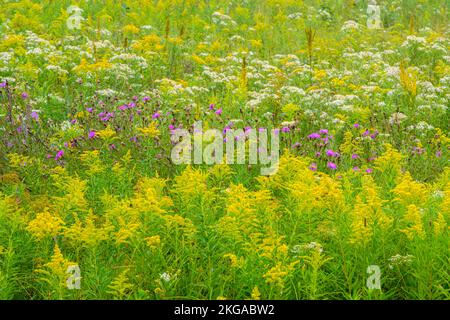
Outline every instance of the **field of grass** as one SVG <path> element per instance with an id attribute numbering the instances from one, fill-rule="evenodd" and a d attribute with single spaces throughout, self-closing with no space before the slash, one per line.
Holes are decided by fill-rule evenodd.
<path id="1" fill-rule="evenodd" d="M 78 0 L 0 0 L 0 299 L 422 299 L 450 299 L 450 36 L 449 2 L 445 0 L 396 0 L 388 1 L 316 0 Z M 201 120 L 203 129 L 242 130 L 242 134 L 234 139 L 250 145 L 249 131 L 274 130 L 280 142 L 276 174 L 261 175 L 262 163 L 175 164 L 172 157 L 174 131 L 183 128 L 194 134 L 193 124 Z M 369 8 L 380 8 L 380 28 L 372 27 Z M 207 136 L 193 134 L 193 138 L 208 142 Z"/>

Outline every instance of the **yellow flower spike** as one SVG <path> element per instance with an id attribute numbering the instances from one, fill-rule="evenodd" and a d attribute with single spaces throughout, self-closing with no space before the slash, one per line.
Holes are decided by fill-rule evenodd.
<path id="1" fill-rule="evenodd" d="M 437 218 L 433 223 L 433 230 L 435 235 L 438 235 L 442 234 L 448 229 L 446 220 L 445 219 L 443 215 L 444 214 L 439 213 Z"/>
<path id="2" fill-rule="evenodd" d="M 96 132 L 96 136 L 97 136 L 102 139 L 110 139 L 116 135 L 116 131 L 113 130 L 108 126 L 106 129 Z"/>
<path id="3" fill-rule="evenodd" d="M 255 286 L 252 291 L 251 296 L 251 300 L 260 300 L 261 298 L 261 294 L 259 290 L 258 286 Z"/>
<path id="4" fill-rule="evenodd" d="M 153 138 L 159 136 L 160 132 L 157 127 L 157 122 L 153 121 L 154 122 L 151 122 L 149 126 L 144 128 L 140 128 L 136 129 L 141 133 L 141 135 L 146 137 Z"/>
<path id="5" fill-rule="evenodd" d="M 134 25 L 132 24 L 128 24 L 122 28 L 123 33 L 126 34 L 138 34 L 140 31 L 140 29 Z"/>
<path id="6" fill-rule="evenodd" d="M 408 225 L 405 229 L 399 230 L 407 236 L 410 241 L 417 237 L 421 239 L 425 239 L 425 233 L 423 229 L 423 225 L 422 216 L 418 207 L 412 204 L 408 206 L 407 210 L 407 214 L 403 218 L 403 222 Z"/>
<path id="7" fill-rule="evenodd" d="M 428 196 L 428 192 L 427 188 L 424 184 L 414 181 L 409 172 L 407 172 L 401 176 L 397 185 L 392 191 L 396 196 L 395 201 L 397 201 L 403 205 L 406 206 L 410 204 L 414 204 L 418 205 L 423 204 L 426 200 Z"/>
<path id="8" fill-rule="evenodd" d="M 110 290 L 107 292 L 112 295 L 114 299 L 118 299 L 120 300 L 125 298 L 131 294 L 134 288 L 134 285 L 130 283 L 127 275 L 130 269 L 126 269 L 118 275 L 111 283 L 108 287 Z"/>
<path id="9" fill-rule="evenodd" d="M 145 240 L 148 246 L 152 249 L 154 249 L 160 246 L 161 242 L 160 236 L 158 235 L 155 236 L 147 237 L 146 236 Z"/>
<path id="10" fill-rule="evenodd" d="M 43 212 L 37 214 L 35 218 L 29 222 L 27 228 L 26 226 L 27 231 L 31 233 L 36 239 L 41 240 L 49 236 L 53 237 L 59 235 L 63 227 L 64 223 L 62 219 L 58 216 L 49 212 L 47 207 Z"/>

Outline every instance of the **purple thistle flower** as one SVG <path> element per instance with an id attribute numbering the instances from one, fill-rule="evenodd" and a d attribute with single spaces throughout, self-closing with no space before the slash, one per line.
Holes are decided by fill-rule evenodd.
<path id="1" fill-rule="evenodd" d="M 89 139 L 91 139 L 95 138 L 96 134 L 97 133 L 93 130 L 91 130 L 88 134 Z"/>
<path id="2" fill-rule="evenodd" d="M 329 157 L 336 157 L 337 155 L 337 153 L 330 149 L 329 148 L 326 152 L 326 155 Z"/>
<path id="3" fill-rule="evenodd" d="M 438 159 L 439 158 L 442 156 L 442 153 L 439 149 L 438 151 L 436 151 L 435 155 Z"/>
<path id="4" fill-rule="evenodd" d="M 209 110 L 214 110 L 215 106 L 215 104 L 210 104 L 209 106 Z"/>
<path id="5" fill-rule="evenodd" d="M 55 161 L 57 161 L 63 157 L 64 155 L 64 150 L 59 150 L 61 151 L 58 151 L 55 157 Z"/>
<path id="6" fill-rule="evenodd" d="M 373 172 L 373 169 L 369 168 L 367 168 L 366 171 L 366 173 L 370 173 L 369 174 Z"/>
<path id="7" fill-rule="evenodd" d="M 337 168 L 337 165 L 336 164 L 332 162 L 328 162 L 327 165 L 328 168 L 334 170 L 338 169 Z"/>
<path id="8" fill-rule="evenodd" d="M 31 117 L 36 121 L 40 120 L 39 119 L 39 116 L 37 112 L 36 111 L 32 111 L 31 113 Z"/>
<path id="9" fill-rule="evenodd" d="M 220 115 L 222 114 L 222 109 L 221 108 L 217 110 L 216 109 L 215 114 Z"/>
<path id="10" fill-rule="evenodd" d="M 308 136 L 309 139 L 317 139 L 321 137 L 320 134 L 315 132 L 316 133 L 313 133 L 309 135 Z"/>
<path id="11" fill-rule="evenodd" d="M 352 154 L 351 158 L 354 159 L 360 158 L 359 157 L 359 155 L 357 154 Z"/>
<path id="12" fill-rule="evenodd" d="M 28 93 L 24 92 L 22 92 L 21 95 L 22 99 L 24 99 L 24 100 L 28 98 L 29 97 Z"/>
<path id="13" fill-rule="evenodd" d="M 352 126 L 355 128 L 359 128 L 361 126 L 357 123 L 356 123 Z"/>
<path id="14" fill-rule="evenodd" d="M 157 119 L 160 118 L 160 114 L 157 112 L 155 112 L 152 116 L 153 119 Z"/>
<path id="15" fill-rule="evenodd" d="M 283 133 L 287 133 L 290 132 L 290 128 L 286 126 L 281 129 L 281 130 Z"/>
<path id="16" fill-rule="evenodd" d="M 0 82 L 0 88 L 6 87 L 6 82 Z"/>
<path id="17" fill-rule="evenodd" d="M 309 167 L 310 170 L 313 171 L 317 171 L 317 164 L 315 163 L 311 163 L 311 165 Z"/>
<path id="18" fill-rule="evenodd" d="M 322 134 L 328 134 L 328 129 L 320 129 L 319 133 Z"/>

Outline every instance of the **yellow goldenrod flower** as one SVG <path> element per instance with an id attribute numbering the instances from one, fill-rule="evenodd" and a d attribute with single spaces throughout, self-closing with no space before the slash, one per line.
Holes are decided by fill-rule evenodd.
<path id="1" fill-rule="evenodd" d="M 422 216 L 418 207 L 412 204 L 407 207 L 407 214 L 403 218 L 403 222 L 408 226 L 404 229 L 400 230 L 401 232 L 406 234 L 407 238 L 411 240 L 417 237 L 421 239 L 425 238 L 425 233 L 423 229 Z"/>
<path id="2" fill-rule="evenodd" d="M 148 246 L 153 249 L 160 246 L 161 240 L 159 235 L 155 235 L 157 236 L 146 237 L 145 239 Z"/>
<path id="3" fill-rule="evenodd" d="M 151 122 L 149 126 L 144 128 L 140 128 L 136 129 L 141 133 L 141 135 L 152 138 L 157 137 L 160 133 L 158 129 L 157 128 L 157 122 L 153 121 L 154 122 Z"/>
<path id="4" fill-rule="evenodd" d="M 43 212 L 37 214 L 35 219 L 31 220 L 28 225 L 26 229 L 36 238 L 40 240 L 48 236 L 52 236 L 53 237 L 59 235 L 61 231 L 64 224 L 63 220 L 58 216 L 49 212 L 47 207 Z"/>

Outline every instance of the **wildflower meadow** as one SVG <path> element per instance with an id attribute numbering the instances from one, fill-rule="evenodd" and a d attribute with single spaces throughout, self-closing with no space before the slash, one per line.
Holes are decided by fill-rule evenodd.
<path id="1" fill-rule="evenodd" d="M 447 0 L 98 0 L 0 0 L 0 300 L 108 299 L 153 300 L 357 300 L 450 299 L 450 6 Z"/>

